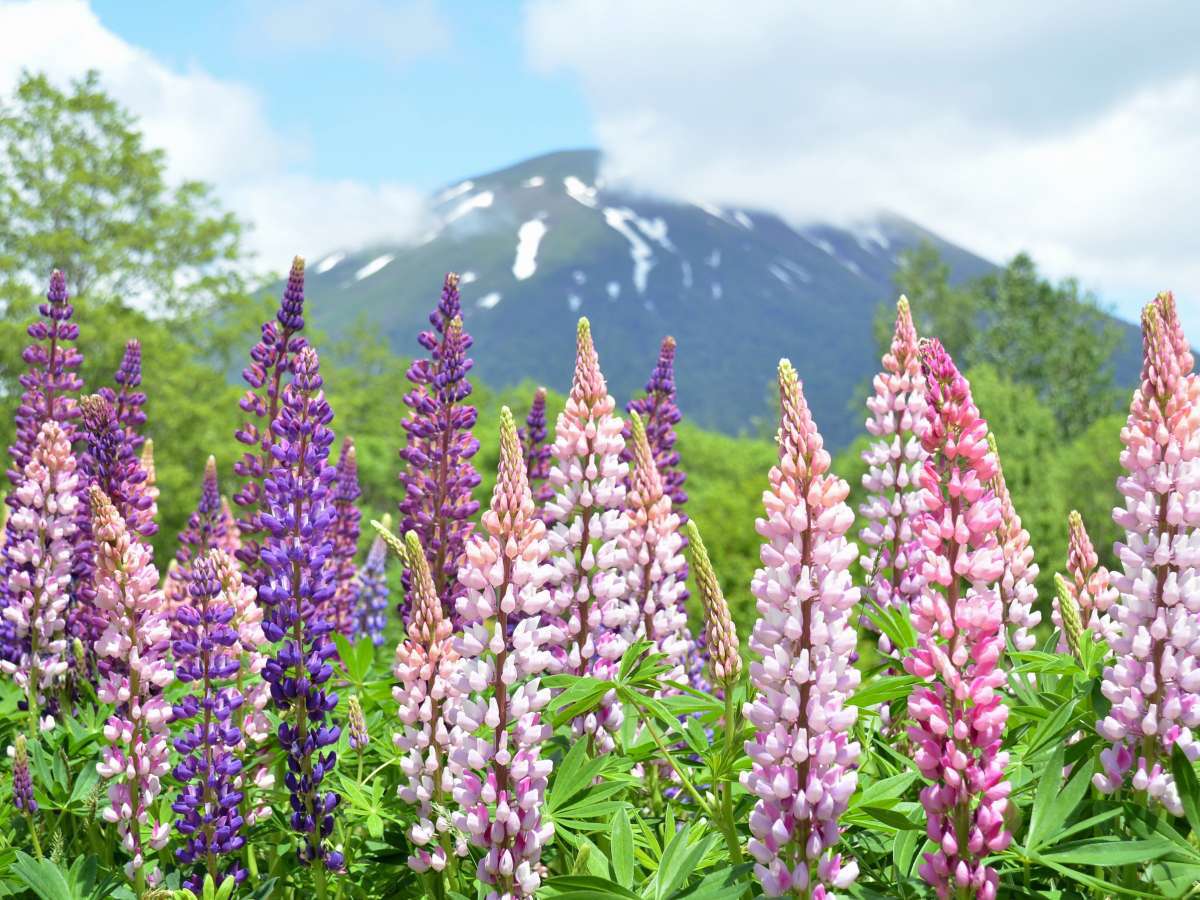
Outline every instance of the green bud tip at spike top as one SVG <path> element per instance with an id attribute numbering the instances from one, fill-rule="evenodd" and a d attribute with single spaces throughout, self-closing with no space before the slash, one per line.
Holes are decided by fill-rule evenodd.
<path id="1" fill-rule="evenodd" d="M 1079 608 L 1065 578 L 1057 572 L 1054 578 L 1063 630 L 1072 653 L 1082 662 L 1083 638 L 1084 633 Z"/>
<path id="2" fill-rule="evenodd" d="M 388 547 L 397 557 L 403 565 L 408 566 L 408 558 L 404 542 L 401 538 L 392 532 L 390 528 L 391 520 L 390 516 L 385 515 L 383 521 L 373 520 L 370 523 Z"/>

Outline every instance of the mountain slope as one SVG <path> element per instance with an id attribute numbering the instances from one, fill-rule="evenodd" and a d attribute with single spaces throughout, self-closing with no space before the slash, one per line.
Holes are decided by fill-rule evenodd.
<path id="1" fill-rule="evenodd" d="M 871 325 L 878 304 L 893 298 L 891 279 L 900 253 L 927 240 L 938 248 L 957 281 L 989 272 L 993 265 L 898 216 L 882 216 L 855 229 L 815 226 L 797 230 L 770 213 L 684 204 L 612 189 L 597 181 L 598 153 L 584 150 L 550 154 L 456 184 L 435 198 L 438 226 L 414 246 L 382 246 L 331 255 L 309 266 L 312 319 L 317 326 L 336 334 L 361 315 L 379 328 L 399 354 L 415 354 L 415 333 L 424 326 L 446 270 L 461 272 L 465 327 L 475 340 L 476 376 L 497 387 L 529 379 L 564 391 L 570 382 L 575 320 L 589 316 L 611 392 L 622 402 L 639 391 L 653 365 L 659 340 L 667 333 L 676 336 L 680 404 L 685 414 L 702 426 L 732 433 L 749 429 L 770 418 L 775 367 L 780 357 L 789 356 L 801 375 L 815 416 L 831 447 L 843 446 L 859 432 L 865 415 L 860 396 L 879 363 Z"/>

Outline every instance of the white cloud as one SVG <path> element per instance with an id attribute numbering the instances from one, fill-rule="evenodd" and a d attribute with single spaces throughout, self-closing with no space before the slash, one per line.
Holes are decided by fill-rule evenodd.
<path id="1" fill-rule="evenodd" d="M 1159 289 L 1174 289 L 1195 339 L 1200 340 L 1200 193 L 1194 174 L 1200 144 L 1200 13 L 1187 3 L 1097 4 L 1084 2 L 984 4 L 954 0 L 903 0 L 887 5 L 857 0 L 831 5 L 765 0 L 752 4 L 706 0 L 608 0 L 531 0 L 526 9 L 525 34 L 530 59 L 544 71 L 568 70 L 581 79 L 613 177 L 688 199 L 770 207 L 796 220 L 849 218 L 882 208 L 895 210 L 994 260 L 1027 248 L 1052 276 L 1075 274 L 1128 315 Z"/>
<path id="2" fill-rule="evenodd" d="M 301 143 L 277 131 L 268 120 L 262 99 L 248 86 L 214 77 L 196 68 L 177 72 L 107 29 L 84 0 L 0 0 L 0 96 L 10 93 L 23 69 L 44 72 L 61 86 L 90 69 L 100 70 L 103 87 L 138 117 L 149 146 L 165 148 L 172 177 L 199 178 L 213 183 L 226 206 L 255 225 L 247 240 L 262 269 L 285 270 L 293 254 L 317 257 L 328 250 L 386 239 L 403 239 L 415 235 L 426 217 L 421 192 L 402 184 L 319 179 L 304 174 L 304 152 L 292 149 Z"/>
<path id="3" fill-rule="evenodd" d="M 356 54 L 369 53 L 394 65 L 401 65 L 449 46 L 451 30 L 448 22 L 432 0 L 273 0 L 255 4 L 249 29 L 258 45 L 264 37 L 269 48 L 279 52 L 297 52 L 326 49 L 348 50 Z"/>

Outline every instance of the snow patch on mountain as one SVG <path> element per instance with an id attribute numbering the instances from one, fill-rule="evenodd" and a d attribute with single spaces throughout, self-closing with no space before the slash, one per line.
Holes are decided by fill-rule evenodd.
<path id="1" fill-rule="evenodd" d="M 474 271 L 466 271 L 461 274 L 459 279 L 460 285 L 464 285 L 472 283 L 476 281 L 478 276 Z"/>
<path id="2" fill-rule="evenodd" d="M 322 274 L 326 273 L 343 261 L 346 257 L 345 252 L 336 252 L 327 256 L 318 263 L 315 269 L 318 274 Z"/>
<path id="3" fill-rule="evenodd" d="M 435 198 L 435 202 L 439 204 L 448 202 L 467 193 L 474 188 L 474 182 L 470 180 L 466 180 L 456 185 L 446 189 Z"/>
<path id="4" fill-rule="evenodd" d="M 543 186 L 545 182 L 544 176 L 537 175 L 529 178 L 522 182 L 522 186 L 528 188 L 537 188 Z"/>
<path id="5" fill-rule="evenodd" d="M 566 192 L 570 197 L 586 207 L 593 208 L 597 207 L 596 188 L 590 187 L 577 177 L 572 175 L 565 177 L 563 181 Z"/>
<path id="6" fill-rule="evenodd" d="M 537 268 L 536 259 L 538 248 L 548 229 L 544 222 L 538 217 L 522 224 L 518 231 L 518 242 L 515 259 L 512 268 L 513 275 L 519 281 L 528 279 L 535 273 Z"/>
<path id="7" fill-rule="evenodd" d="M 449 224 L 476 210 L 491 207 L 495 198 L 494 191 L 487 190 L 471 196 L 459 203 L 444 219 L 445 224 Z"/>
<path id="8" fill-rule="evenodd" d="M 356 271 L 354 275 L 354 281 L 360 281 L 377 273 L 391 263 L 395 258 L 393 254 L 385 254 L 374 259 Z"/>
<path id="9" fill-rule="evenodd" d="M 621 285 L 615 281 L 609 281 L 606 286 L 607 293 L 610 299 L 615 300 L 619 297 L 621 290 Z"/>
<path id="10" fill-rule="evenodd" d="M 621 209 L 606 207 L 603 212 L 606 223 L 624 237 L 630 244 L 630 251 L 633 262 L 633 271 L 632 278 L 635 288 L 640 295 L 646 291 L 649 271 L 654 265 L 652 250 L 632 224 L 637 218 L 636 214 L 626 208 Z"/>
<path id="11" fill-rule="evenodd" d="M 492 309 L 501 301 L 502 297 L 501 293 L 497 292 L 490 292 L 477 300 L 476 305 L 482 309 Z"/>

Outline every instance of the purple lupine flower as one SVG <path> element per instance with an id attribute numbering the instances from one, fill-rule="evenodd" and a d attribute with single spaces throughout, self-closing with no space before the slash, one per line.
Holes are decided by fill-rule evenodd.
<path id="1" fill-rule="evenodd" d="M 199 894 L 206 874 L 212 874 L 217 883 L 230 876 L 239 884 L 247 874 L 236 853 L 246 843 L 241 831 L 244 821 L 239 807 L 244 797 L 238 781 L 244 765 L 238 754 L 244 741 L 235 716 L 245 699 L 234 683 L 241 669 L 241 650 L 239 634 L 232 624 L 238 610 L 223 590 L 219 568 L 220 551 L 193 559 L 187 587 L 189 600 L 175 611 L 177 630 L 173 644 L 176 678 L 191 688 L 172 708 L 172 722 L 188 722 L 172 743 L 181 757 L 172 774 L 181 786 L 171 808 L 179 816 L 174 826 L 184 840 L 175 850 L 175 858 L 185 869 L 182 886 Z"/>
<path id="2" fill-rule="evenodd" d="M 553 731 L 540 715 L 550 700 L 550 690 L 540 684 L 540 674 L 554 663 L 549 647 L 557 638 L 555 627 L 542 624 L 542 618 L 552 601 L 546 585 L 555 575 L 547 561 L 548 547 L 545 524 L 537 518 L 513 418 L 507 406 L 501 410 L 501 452 L 498 477 L 489 509 L 483 514 L 481 531 L 470 539 L 459 578 L 467 591 L 458 602 L 465 629 L 453 646 L 462 657 L 456 684 L 462 700 L 454 720 L 462 735 L 451 757 L 459 773 L 452 794 L 459 807 L 453 824 L 484 852 L 477 863 L 476 877 L 489 887 L 488 900 L 534 897 L 540 883 L 539 863 L 542 849 L 554 833 L 554 824 L 541 816 L 551 761 L 542 755 L 542 747 Z M 510 629 L 509 616 L 519 619 Z M 422 639 L 426 647 L 435 634 Z M 432 672 L 424 680 L 433 682 Z"/>
<path id="3" fill-rule="evenodd" d="M 546 414 L 546 389 L 540 386 L 536 391 L 527 417 L 525 427 L 518 432 L 524 455 L 527 475 L 535 501 L 540 506 L 553 496 L 553 490 L 547 481 L 549 475 L 552 446 L 546 442 L 548 434 Z"/>
<path id="4" fill-rule="evenodd" d="M 78 339 L 78 326 L 70 321 L 73 314 L 65 277 L 56 269 L 51 277 L 45 303 L 38 305 L 40 317 L 26 328 L 32 343 L 21 354 L 28 369 L 18 378 L 23 390 L 15 415 L 15 439 L 9 450 L 11 460 L 7 474 L 13 489 L 19 488 L 43 423 L 52 420 L 61 424 L 68 441 L 74 437 L 73 421 L 79 415 L 77 397 L 84 383 L 76 372 L 84 358 L 72 344 Z M 76 624 L 87 619 L 93 595 L 91 583 L 92 557 L 90 522 L 86 499 L 86 478 L 79 478 L 79 521 L 72 543 L 71 567 L 73 600 L 68 613 L 68 634 L 80 634 Z M 14 661 L 18 650 L 10 622 L 0 615 L 0 657 Z M 6 527 L 4 539 L 3 577 L 0 581 L 0 611 L 10 602 L 7 584 L 9 571 L 13 566 L 8 549 L 12 536 Z M 8 494 L 6 501 L 11 509 L 18 503 L 15 490 Z"/>
<path id="5" fill-rule="evenodd" d="M 361 495 L 355 447 L 351 438 L 347 437 L 343 440 L 337 464 L 332 497 L 335 518 L 332 531 L 333 553 L 336 569 L 336 589 L 328 611 L 331 622 L 340 633 L 349 636 L 355 633 L 359 586 L 356 577 L 355 557 L 359 540 L 361 514 L 356 502 Z"/>
<path id="6" fill-rule="evenodd" d="M 1092 778 L 1102 793 L 1113 793 L 1128 784 L 1177 817 L 1185 811 L 1169 762 L 1175 746 L 1192 762 L 1200 758 L 1200 577 L 1196 564 L 1200 532 L 1200 374 L 1181 328 L 1173 295 L 1163 293 L 1143 310 L 1144 361 L 1141 381 L 1121 435 L 1123 475 L 1116 482 L 1125 502 L 1112 512 L 1115 523 L 1124 530 L 1124 540 L 1115 546 L 1122 570 L 1112 578 L 1120 597 L 1110 610 L 1115 626 L 1111 646 L 1114 656 L 1103 672 L 1102 693 L 1112 703 L 1108 715 L 1096 725 L 1100 736 L 1113 743 L 1100 754 L 1103 771 Z"/>
<path id="7" fill-rule="evenodd" d="M 147 395 L 139 389 L 142 379 L 142 366 L 141 343 L 136 339 L 132 339 L 127 342 L 121 363 L 114 377 L 118 390 L 107 387 L 101 387 L 98 392 L 114 409 L 117 421 L 128 431 L 130 443 L 135 449 L 141 446 L 143 439 L 138 430 L 146 423 L 147 416 L 143 408 Z"/>
<path id="8" fill-rule="evenodd" d="M 356 574 L 358 603 L 356 636 L 369 636 L 376 646 L 383 645 L 389 604 L 389 590 L 386 571 L 388 548 L 382 536 L 376 535 L 369 550 L 365 561 Z M 381 523 L 385 529 L 391 529 L 391 517 L 385 513 Z"/>
<path id="9" fill-rule="evenodd" d="M 744 745 L 753 767 L 741 776 L 744 787 L 758 799 L 748 821 L 753 836 L 747 847 L 756 862 L 754 870 L 766 896 L 826 897 L 831 888 L 847 888 L 857 877 L 857 862 L 844 859 L 837 851 L 841 829 L 838 820 L 855 788 L 860 745 L 851 738 L 857 710 L 845 703 L 861 678 L 850 660 L 857 640 L 851 616 L 860 595 L 848 572 L 857 550 L 845 537 L 854 515 L 845 502 L 849 485 L 829 471 L 831 460 L 805 400 L 796 371 L 786 359 L 779 364 L 781 420 L 777 436 L 779 463 L 770 471 L 770 489 L 762 494 L 766 516 L 755 523 L 765 541 L 759 550 L 763 567 L 756 571 L 751 587 L 759 614 L 749 644 L 759 658 L 750 664 L 750 682 L 758 689 L 743 711 L 757 733 Z"/>
<path id="10" fill-rule="evenodd" d="M 31 815 L 37 812 L 39 807 L 34 798 L 33 784 L 29 768 L 26 736 L 22 733 L 18 733 L 13 746 L 8 749 L 8 754 L 12 759 L 12 794 L 14 807 L 24 813 Z"/>
<path id="11" fill-rule="evenodd" d="M 369 735 L 363 710 L 357 696 L 351 696 L 348 702 L 348 724 L 349 738 L 348 742 L 351 749 L 358 751 L 364 750 L 369 743 Z"/>
<path id="12" fill-rule="evenodd" d="M 82 412 L 82 434 L 88 445 L 81 462 L 91 484 L 100 488 L 111 501 L 130 530 L 141 537 L 149 537 L 158 531 L 151 511 L 155 501 L 148 489 L 147 476 L 127 431 L 119 422 L 114 407 L 100 395 L 88 395 L 79 402 Z"/>
<path id="13" fill-rule="evenodd" d="M 266 610 L 262 629 L 268 640 L 280 645 L 261 671 L 282 718 L 277 734 L 288 759 L 285 781 L 290 793 L 292 827 L 302 838 L 298 857 L 304 865 L 323 864 L 332 871 L 343 868 L 342 852 L 328 848 L 325 842 L 332 833 L 339 794 L 321 789 L 322 781 L 335 767 L 340 729 L 331 717 L 339 698 L 324 687 L 334 672 L 330 660 L 337 652 L 329 636 L 334 627 L 326 615 L 336 588 L 336 562 L 333 556 L 334 509 L 332 491 L 337 470 L 327 462 L 334 435 L 329 425 L 334 415 L 323 393 L 317 352 L 305 346 L 295 358 L 293 380 L 284 388 L 278 414 L 270 429 L 276 440 L 270 451 L 275 464 L 264 482 L 262 522 L 268 537 L 261 551 L 264 574 L 257 593 Z"/>
<path id="14" fill-rule="evenodd" d="M 467 376 L 474 363 L 466 354 L 472 345 L 471 337 L 463 330 L 457 275 L 451 272 L 446 276 L 439 304 L 428 318 L 433 328 L 420 333 L 417 340 L 430 354 L 430 358 L 414 360 L 406 375 L 414 387 L 403 398 L 412 411 L 402 423 L 408 442 L 398 455 L 406 463 L 399 476 L 406 495 L 399 504 L 401 532 L 416 531 L 429 562 L 435 586 L 449 616 L 457 622 L 456 600 L 464 591 L 455 578 L 479 503 L 471 497 L 481 478 L 470 461 L 480 446 L 471 431 L 477 420 L 476 407 L 463 403 L 473 390 Z M 407 619 L 407 598 L 411 591 L 411 572 L 406 568 L 403 578 L 405 598 L 399 612 Z"/>
<path id="15" fill-rule="evenodd" d="M 645 396 L 626 403 L 626 412 L 637 412 L 643 419 L 649 444 L 666 494 L 671 498 L 673 508 L 680 518 L 685 525 L 688 517 L 681 510 L 689 497 L 683 487 L 687 475 L 679 469 L 680 455 L 674 448 L 677 438 L 674 428 L 682 419 L 677 403 L 674 370 L 676 343 L 674 337 L 668 336 L 663 339 L 655 368 L 645 386 Z M 631 429 L 627 422 L 624 431 L 626 449 L 622 456 L 623 461 L 632 462 Z"/>
<path id="16" fill-rule="evenodd" d="M 196 509 L 190 516 L 184 529 L 179 535 L 179 544 L 175 557 L 175 565 L 168 570 L 168 592 L 176 601 L 172 606 L 185 601 L 188 594 L 186 584 L 188 580 L 192 561 L 215 549 L 229 550 L 226 546 L 228 524 L 225 518 L 219 488 L 216 458 L 210 455 L 205 466 L 200 497 Z"/>
<path id="17" fill-rule="evenodd" d="M 261 553 L 264 528 L 259 515 L 267 509 L 263 483 L 274 464 L 271 449 L 274 439 L 270 427 L 277 417 L 284 384 L 284 376 L 292 371 L 295 358 L 308 343 L 298 334 L 304 327 L 303 309 L 305 263 L 301 256 L 294 259 L 276 318 L 261 325 L 261 339 L 251 350 L 251 364 L 243 370 L 242 377 L 249 386 L 239 405 L 249 418 L 235 433 L 235 438 L 248 448 L 234 466 L 234 471 L 243 483 L 232 499 L 243 511 L 237 523 L 241 542 L 236 557 L 244 566 L 246 579 L 255 587 L 268 575 Z"/>
<path id="18" fill-rule="evenodd" d="M 917 563 L 925 589 L 909 606 L 918 643 L 904 659 L 905 671 L 921 680 L 907 699 L 914 763 L 929 782 L 919 794 L 927 815 L 926 834 L 934 849 L 925 853 L 919 872 L 940 898 L 963 897 L 992 900 L 998 896 L 999 873 L 987 863 L 989 854 L 1005 850 L 1013 838 L 1005 823 L 1011 784 L 1004 776 L 1009 753 L 1001 749 L 1008 710 L 999 691 L 1007 681 L 999 662 L 1004 651 L 1004 610 L 999 587 L 1006 566 L 997 534 L 1003 519 L 1001 503 L 991 487 L 998 463 L 987 442 L 988 427 L 974 403 L 968 383 L 938 340 L 925 340 L 919 347 L 928 405 L 921 440 L 927 456 L 921 479 L 923 513 L 913 524 L 923 551 Z"/>
<path id="19" fill-rule="evenodd" d="M 69 665 L 66 650 L 66 611 L 69 598 L 72 544 L 78 528 L 78 475 L 76 461 L 62 424 L 50 419 L 43 424 L 31 456 L 25 466 L 23 480 L 13 493 L 17 504 L 9 516 L 7 554 L 9 563 L 7 583 L 9 602 L 2 615 L 13 631 L 15 660 L 0 659 L 0 669 L 11 676 L 25 694 L 28 712 L 41 729 L 52 727 L 54 718 L 46 713 L 67 674 Z"/>

